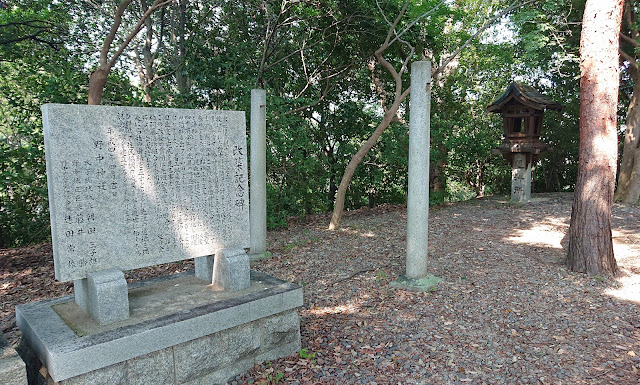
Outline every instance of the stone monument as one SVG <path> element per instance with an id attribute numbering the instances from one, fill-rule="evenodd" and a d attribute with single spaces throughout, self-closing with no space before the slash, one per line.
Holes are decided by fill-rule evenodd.
<path id="1" fill-rule="evenodd" d="M 299 325 L 296 308 L 302 304 L 301 288 L 250 270 L 245 248 L 249 247 L 249 195 L 247 178 L 246 129 L 244 112 L 49 104 L 42 107 L 56 280 L 74 282 L 75 296 L 18 306 L 16 318 L 25 339 L 41 360 L 52 380 L 57 382 L 94 383 L 116 378 L 123 383 L 187 383 L 194 380 L 217 384 L 251 367 L 254 363 L 293 353 L 300 348 Z M 123 274 L 127 270 L 191 258 L 195 259 L 195 272 L 128 285 Z M 164 370 L 149 370 L 160 365 Z"/>

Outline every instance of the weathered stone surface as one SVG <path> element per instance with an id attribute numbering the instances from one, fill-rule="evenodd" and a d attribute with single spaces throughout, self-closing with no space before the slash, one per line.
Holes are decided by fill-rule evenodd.
<path id="1" fill-rule="evenodd" d="M 166 278 L 149 285 L 143 282 L 132 284 L 129 293 L 136 293 L 135 285 L 141 292 L 132 304 L 131 318 L 108 326 L 95 325 L 95 333 L 89 329 L 80 337 L 68 326 L 54 308 L 70 302 L 75 307 L 72 296 L 59 299 L 16 306 L 16 321 L 26 339 L 55 380 L 60 381 L 175 346 L 176 366 L 184 364 L 184 368 L 176 370 L 176 377 L 186 381 L 194 380 L 207 371 L 215 371 L 218 363 L 223 366 L 225 357 L 216 358 L 217 353 L 241 359 L 255 350 L 256 343 L 252 336 L 242 338 L 242 333 L 251 333 L 248 324 L 260 335 L 260 352 L 279 341 L 286 343 L 295 335 L 299 335 L 299 331 L 293 323 L 297 318 L 296 308 L 302 305 L 302 289 L 295 285 L 281 281 L 257 272 L 252 272 L 252 287 L 237 294 L 221 291 L 213 292 L 214 288 L 195 284 L 184 290 L 182 284 L 171 284 L 172 278 Z M 221 349 L 222 341 L 197 342 L 201 338 L 220 333 L 234 333 L 224 337 L 227 345 L 240 344 L 235 350 Z M 166 305 L 155 308 L 153 317 L 134 308 L 134 303 L 146 304 L 145 297 Z M 267 326 L 262 325 L 265 319 L 285 312 L 294 313 L 283 318 L 269 321 Z M 231 330 L 245 327 L 245 332 L 236 332 Z M 177 290 L 181 296 L 172 295 L 171 290 Z M 173 302 L 182 302 L 184 306 L 177 306 Z M 190 346 L 192 340 L 198 346 Z M 299 346 L 299 339 L 293 342 Z M 277 352 L 285 351 L 278 347 Z M 261 326 L 254 326 L 257 321 Z"/>
<path id="2" fill-rule="evenodd" d="M 214 258 L 212 283 L 219 286 L 225 290 L 231 292 L 243 290 L 250 286 L 250 266 L 249 257 L 243 249 L 221 249 L 216 254 Z"/>
<path id="3" fill-rule="evenodd" d="M 259 321 L 254 321 L 248 324 L 229 329 L 220 333 L 220 342 L 218 348 L 224 358 L 226 364 L 230 364 L 236 362 L 254 358 L 259 351 L 261 346 L 260 329 Z"/>
<path id="4" fill-rule="evenodd" d="M 396 280 L 391 282 L 390 286 L 397 289 L 412 291 L 417 292 L 423 292 L 429 290 L 443 280 L 443 278 L 437 277 L 431 274 L 428 275 L 428 276 L 417 279 L 409 278 L 405 276 L 401 276 Z"/>
<path id="5" fill-rule="evenodd" d="M 219 344 L 219 335 L 214 335 L 183 343 L 174 347 L 175 367 L 175 377 L 177 383 L 183 383 L 188 382 L 220 369 L 224 363 L 223 358 L 216 346 Z"/>
<path id="6" fill-rule="evenodd" d="M 527 154 L 521 153 L 517 153 L 513 155 L 511 198 L 513 202 L 529 202 L 531 198 L 531 164 L 527 162 Z"/>
<path id="7" fill-rule="evenodd" d="M 92 318 L 102 325 L 112 323 L 129 318 L 128 287 L 123 272 L 114 268 L 96 272 L 89 272 L 86 286 L 88 293 L 87 300 L 87 305 L 88 311 Z"/>
<path id="8" fill-rule="evenodd" d="M 222 248 L 249 247 L 249 216 L 245 117 L 244 112 L 49 104 L 42 106 L 56 279 L 63 281 L 86 278 L 88 273 L 115 267 L 124 270 L 209 255 Z"/>
<path id="9" fill-rule="evenodd" d="M 251 163 L 250 176 L 250 254 L 260 257 L 264 256 L 266 252 L 267 210 L 266 175 L 266 91 L 263 89 L 253 89 L 251 93 L 250 148 Z"/>
<path id="10" fill-rule="evenodd" d="M 27 373 L 25 363 L 18 355 L 15 349 L 12 348 L 2 333 L 0 333 L 0 384 L 5 385 L 27 385 Z"/>
<path id="11" fill-rule="evenodd" d="M 409 156 L 407 210 L 407 240 L 406 263 L 406 276 L 414 278 L 419 278 L 427 275 L 428 239 L 429 193 L 430 116 L 430 94 L 427 90 L 427 86 L 431 81 L 431 65 L 429 61 L 412 62 L 411 69 L 411 92 L 410 102 Z"/>
<path id="12" fill-rule="evenodd" d="M 250 369 L 254 364 L 294 354 L 300 350 L 299 328 L 297 311 L 292 309 L 278 314 L 214 333 L 117 364 L 57 382 L 50 377 L 41 380 L 40 384 L 55 385 L 115 384 L 122 385 L 157 384 L 203 385 L 224 384 L 229 379 Z M 262 345 L 265 340 L 268 345 Z"/>
<path id="13" fill-rule="evenodd" d="M 195 276 L 200 279 L 204 281 L 211 285 L 213 278 L 213 271 L 214 255 L 206 256 L 198 257 L 194 259 Z"/>
<path id="14" fill-rule="evenodd" d="M 172 349 L 168 348 L 136 358 L 127 361 L 127 385 L 169 384 L 175 383 L 174 366 L 174 359 Z"/>
<path id="15" fill-rule="evenodd" d="M 263 324 L 262 343 L 262 347 L 263 351 L 268 351 L 276 348 L 279 346 L 285 346 L 300 340 L 300 327 L 299 318 L 297 312 L 293 312 L 274 316 L 266 319 Z"/>
<path id="16" fill-rule="evenodd" d="M 60 385 L 94 385 L 98 384 L 111 385 L 128 385 L 126 373 L 126 363 L 123 362 L 103 368 L 92 371 L 82 376 L 74 377 L 60 382 Z"/>

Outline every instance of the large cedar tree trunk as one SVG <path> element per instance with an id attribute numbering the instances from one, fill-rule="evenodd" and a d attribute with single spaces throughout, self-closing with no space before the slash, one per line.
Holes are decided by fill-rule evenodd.
<path id="1" fill-rule="evenodd" d="M 619 82 L 618 36 L 621 24 L 623 0 L 587 0 L 584 13 L 580 49 L 580 68 L 581 72 L 580 93 L 580 139 L 578 173 L 569 232 L 569 242 L 567 265 L 570 270 L 587 273 L 591 275 L 613 275 L 618 271 L 613 251 L 611 228 L 611 213 L 615 184 L 617 161 L 617 138 L 616 123 Z"/>

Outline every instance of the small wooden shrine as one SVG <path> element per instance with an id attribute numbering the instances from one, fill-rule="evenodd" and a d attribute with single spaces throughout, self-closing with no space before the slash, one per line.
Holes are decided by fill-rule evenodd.
<path id="1" fill-rule="evenodd" d="M 487 108 L 487 112 L 500 113 L 503 118 L 503 127 L 504 131 L 502 144 L 494 152 L 502 154 L 512 167 L 512 200 L 521 202 L 530 200 L 531 186 L 531 167 L 538 158 L 540 153 L 548 149 L 547 145 L 540 141 L 544 111 L 548 109 L 555 110 L 561 110 L 562 106 L 540 93 L 532 87 L 518 82 L 513 82 L 502 95 Z"/>

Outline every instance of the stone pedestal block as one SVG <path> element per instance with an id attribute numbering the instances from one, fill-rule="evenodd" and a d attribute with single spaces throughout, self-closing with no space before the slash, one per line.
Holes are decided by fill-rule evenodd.
<path id="1" fill-rule="evenodd" d="M 76 304 L 91 315 L 92 318 L 101 324 L 107 324 L 123 320 L 129 318 L 129 305 L 127 284 L 123 272 L 117 269 L 109 269 L 101 271 L 89 273 L 86 279 L 74 280 L 75 300 Z"/>
<path id="2" fill-rule="evenodd" d="M 194 258 L 195 276 L 200 279 L 207 282 L 207 284 L 211 284 L 213 280 L 213 270 L 214 260 L 215 256 L 213 255 L 206 256 Z"/>
<path id="3" fill-rule="evenodd" d="M 250 285 L 249 273 L 250 269 L 249 257 L 243 249 L 222 249 L 216 254 L 213 265 L 213 278 L 212 283 L 222 288 L 226 291 L 232 292 L 247 289 Z"/>
<path id="4" fill-rule="evenodd" d="M 222 384 L 230 378 L 244 372 L 257 363 L 293 354 L 300 350 L 300 333 L 297 307 L 302 305 L 302 289 L 298 286 L 252 271 L 250 287 L 239 294 L 220 291 L 210 285 L 205 285 L 192 274 L 183 274 L 130 285 L 131 318 L 109 325 L 99 325 L 78 308 L 71 296 L 63 298 L 22 305 L 16 307 L 17 323 L 23 333 L 23 338 L 40 360 L 42 367 L 30 368 L 31 372 L 45 374 L 44 383 L 65 385 L 102 384 Z M 40 364 L 31 359 L 31 366 Z"/>
<path id="5" fill-rule="evenodd" d="M 527 155 L 523 153 L 518 153 L 513 156 L 511 199 L 513 202 L 529 202 L 531 198 L 531 164 L 527 159 Z"/>

